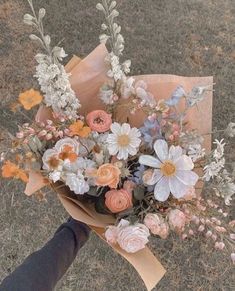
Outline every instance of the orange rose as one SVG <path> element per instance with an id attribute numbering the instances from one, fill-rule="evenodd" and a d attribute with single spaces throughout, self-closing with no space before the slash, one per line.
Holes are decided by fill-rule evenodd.
<path id="1" fill-rule="evenodd" d="M 119 190 L 114 190 L 108 191 L 105 195 L 105 204 L 108 209 L 113 213 L 118 213 L 125 210 L 130 208 L 133 206 L 132 201 L 132 196 L 130 193 L 123 189 Z"/>
<path id="2" fill-rule="evenodd" d="M 120 179 L 120 175 L 121 173 L 119 168 L 111 164 L 105 164 L 101 166 L 100 166 L 96 174 L 96 185 L 101 186 L 108 186 L 111 188 L 112 188 L 116 189 Z"/>

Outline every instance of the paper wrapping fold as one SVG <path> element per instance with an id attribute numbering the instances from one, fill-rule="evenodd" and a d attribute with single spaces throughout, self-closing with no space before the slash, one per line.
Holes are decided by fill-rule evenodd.
<path id="1" fill-rule="evenodd" d="M 93 110 L 105 108 L 98 97 L 100 87 L 108 80 L 106 76 L 107 69 L 105 65 L 105 59 L 107 55 L 107 51 L 104 45 L 99 45 L 92 53 L 82 60 L 74 56 L 66 67 L 67 72 L 71 73 L 70 81 L 73 89 L 76 93 L 82 105 L 81 112 L 84 115 Z M 158 99 L 167 99 L 178 85 L 182 85 L 186 91 L 190 91 L 195 85 L 213 85 L 213 77 L 185 77 L 170 75 L 142 75 L 134 78 L 143 80 L 148 84 L 148 90 Z M 68 197 L 67 187 L 65 187 L 57 190 L 59 199 L 69 214 L 74 218 L 90 225 L 93 230 L 103 239 L 104 228 L 108 225 L 113 223 L 113 218 L 109 216 L 100 215 L 86 203 L 78 201 Z M 129 261 L 135 268 L 142 278 L 148 290 L 152 289 L 164 275 L 165 271 L 160 263 L 147 247 L 145 249 L 135 254 L 128 254 L 116 246 L 111 247 Z M 197 128 L 202 135 L 212 131 L 212 92 L 208 92 L 206 98 L 190 111 L 187 118 L 191 128 Z M 128 110 L 121 109 L 120 115 L 125 119 L 128 115 L 131 125 L 139 126 L 143 122 L 145 115 L 140 111 L 134 116 L 130 115 Z M 45 185 L 42 179 L 35 180 L 26 187 L 26 194 L 30 195 Z M 50 110 L 46 109 L 42 106 L 39 110 L 36 116 L 37 120 L 43 121 L 51 116 Z M 205 148 L 210 151 L 211 143 L 210 136 L 205 136 Z M 202 184 L 198 184 L 197 187 L 202 189 Z M 35 173 L 29 176 L 35 178 Z"/>

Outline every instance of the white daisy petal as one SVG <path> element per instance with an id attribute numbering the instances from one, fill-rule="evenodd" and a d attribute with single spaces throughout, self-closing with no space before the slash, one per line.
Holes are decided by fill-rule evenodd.
<path id="1" fill-rule="evenodd" d="M 156 169 L 155 169 L 151 178 L 152 179 L 149 179 L 147 184 L 151 186 L 156 184 L 161 179 L 163 175 L 160 170 Z"/>
<path id="2" fill-rule="evenodd" d="M 114 156 L 115 155 L 117 154 L 118 150 L 119 150 L 117 145 L 115 143 L 114 145 L 110 145 L 108 148 L 110 155 Z"/>
<path id="3" fill-rule="evenodd" d="M 157 140 L 154 144 L 154 149 L 159 159 L 163 162 L 163 161 L 168 159 L 168 145 L 166 141 L 161 139 Z"/>
<path id="4" fill-rule="evenodd" d="M 178 158 L 178 159 L 175 163 L 176 166 L 178 170 L 192 170 L 194 168 L 194 164 L 191 159 L 191 158 L 185 155 L 182 155 L 182 156 Z"/>
<path id="5" fill-rule="evenodd" d="M 199 177 L 195 172 L 191 171 L 185 171 L 179 170 L 178 172 L 177 170 L 176 176 L 180 181 L 186 185 L 194 186 L 197 182 L 199 178 Z"/>
<path id="6" fill-rule="evenodd" d="M 172 145 L 169 150 L 169 159 L 175 161 L 182 156 L 182 154 L 183 152 L 181 147 L 179 146 L 174 146 Z"/>
<path id="7" fill-rule="evenodd" d="M 122 123 L 121 130 L 121 134 L 125 134 L 129 135 L 131 129 L 129 124 L 125 123 L 123 125 Z"/>
<path id="8" fill-rule="evenodd" d="M 137 154 L 137 149 L 135 147 L 129 146 L 128 149 L 129 154 L 133 156 Z"/>
<path id="9" fill-rule="evenodd" d="M 190 186 L 186 185 L 180 181 L 177 177 L 174 176 L 169 178 L 169 184 L 170 190 L 173 196 L 178 199 L 182 198 L 187 192 Z"/>
<path id="10" fill-rule="evenodd" d="M 119 134 L 119 133 L 121 129 L 121 127 L 119 123 L 116 122 L 112 124 L 111 127 L 111 131 L 115 134 Z"/>
<path id="11" fill-rule="evenodd" d="M 160 168 L 162 164 L 158 159 L 148 155 L 142 155 L 141 157 L 140 155 L 139 162 L 140 164 L 154 168 Z"/>
<path id="12" fill-rule="evenodd" d="M 163 202 L 167 200 L 170 194 L 170 191 L 168 178 L 164 177 L 162 177 L 160 181 L 156 184 L 154 191 L 154 195 L 156 200 Z"/>

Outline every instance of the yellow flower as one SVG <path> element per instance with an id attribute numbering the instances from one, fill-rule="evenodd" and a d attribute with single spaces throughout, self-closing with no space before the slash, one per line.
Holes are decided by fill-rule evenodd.
<path id="1" fill-rule="evenodd" d="M 88 126 L 84 126 L 84 122 L 80 121 L 82 120 L 77 120 L 79 121 L 72 123 L 74 124 L 71 124 L 69 128 L 70 130 L 71 135 L 74 136 L 76 135 L 81 137 L 83 138 L 87 138 L 91 131 L 91 130 Z"/>
<path id="2" fill-rule="evenodd" d="M 19 95 L 19 99 L 18 99 L 20 103 L 24 108 L 24 109 L 29 110 L 33 108 L 35 106 L 41 103 L 43 99 L 42 94 L 41 96 L 40 92 L 33 90 L 35 89 L 31 89 L 24 92 Z"/>

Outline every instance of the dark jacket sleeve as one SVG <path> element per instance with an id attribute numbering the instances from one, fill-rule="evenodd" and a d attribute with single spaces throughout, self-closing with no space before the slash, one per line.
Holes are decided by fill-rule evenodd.
<path id="1" fill-rule="evenodd" d="M 71 219 L 68 222 L 60 226 L 52 239 L 41 249 L 30 255 L 14 272 L 4 279 L 0 287 L 0 291 L 52 291 L 58 281 L 65 273 L 75 258 L 79 249 L 84 245 L 88 238 L 89 232 L 89 228 L 84 224 Z"/>

